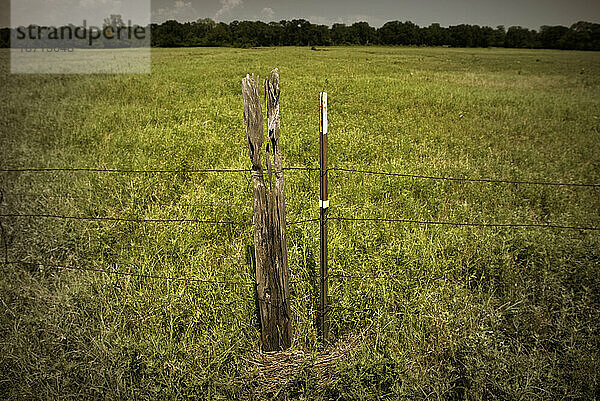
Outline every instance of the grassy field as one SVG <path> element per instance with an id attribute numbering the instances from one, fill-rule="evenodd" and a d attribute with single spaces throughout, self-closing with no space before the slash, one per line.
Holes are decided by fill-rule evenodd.
<path id="1" fill-rule="evenodd" d="M 330 272 L 334 274 L 395 277 L 331 279 L 332 330 L 337 342 L 324 350 L 317 340 L 315 323 L 318 292 L 318 222 L 288 226 L 294 341 L 292 352 L 268 364 L 260 359 L 253 287 L 166 280 L 51 267 L 61 265 L 174 277 L 251 282 L 251 227 L 184 223 L 144 223 L 1 217 L 10 260 L 44 264 L 3 264 L 0 279 L 0 399 L 260 399 L 270 397 L 284 399 L 600 399 L 600 236 L 597 231 L 464 227 L 372 222 L 330 221 Z M 250 168 L 242 115 L 241 78 L 250 71 L 265 77 L 274 66 L 280 68 L 283 165 L 318 167 L 318 91 L 328 91 L 330 166 L 426 175 L 600 183 L 600 53 L 521 50 L 355 47 L 312 51 L 307 48 L 228 49 L 210 48 L 153 50 L 152 75 L 30 76 L 9 74 L 8 53 L 2 53 L 0 80 L 4 95 L 0 110 L 0 167 L 87 167 L 137 169 Z M 50 173 L 0 173 L 1 214 L 23 213 L 152 219 L 214 219 L 252 221 L 250 174 L 127 174 L 54 172 Z M 331 216 L 376 217 L 464 222 L 557 224 L 600 226 L 600 188 L 455 182 L 355 174 L 337 171 L 330 173 Z M 314 172 L 285 172 L 288 221 L 318 217 L 318 175 Z M 329 354 L 336 357 L 326 368 L 314 363 Z"/>

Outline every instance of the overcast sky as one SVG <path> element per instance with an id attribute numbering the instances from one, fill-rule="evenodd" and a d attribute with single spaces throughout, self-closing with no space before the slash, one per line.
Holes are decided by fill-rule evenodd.
<path id="1" fill-rule="evenodd" d="M 282 19 L 304 18 L 316 23 L 331 25 L 336 22 L 351 23 L 358 21 L 366 21 L 375 26 L 380 26 L 387 21 L 396 20 L 410 20 L 422 26 L 437 22 L 445 26 L 464 23 L 494 26 L 501 25 L 518 25 L 535 28 L 545 24 L 550 25 L 558 24 L 569 25 L 580 20 L 600 22 L 600 0 L 504 0 L 500 1 L 488 0 L 385 0 L 358 1 L 354 0 L 309 0 L 305 1 L 277 0 L 154 0 L 152 4 L 152 21 L 161 22 L 170 18 L 181 20 L 194 20 L 200 17 L 209 17 L 219 21 L 246 20 L 278 21 Z"/>
<path id="2" fill-rule="evenodd" d="M 150 9 L 148 0 L 13 0 L 13 24 L 36 23 L 57 24 L 59 20 L 77 23 L 87 15 L 89 22 L 95 16 L 116 12 L 128 13 L 141 22 L 147 18 L 159 23 L 169 19 L 176 19 L 183 22 L 208 17 L 218 21 L 249 20 L 278 21 L 282 19 L 303 18 L 315 23 L 330 25 L 337 22 L 350 24 L 357 21 L 366 21 L 377 28 L 387 21 L 398 20 L 409 20 L 423 26 L 436 22 L 444 26 L 464 23 L 494 26 L 501 25 L 509 26 L 518 25 L 537 29 L 542 25 L 569 25 L 580 20 L 600 22 L 600 0 L 498 0 L 376 0 L 368 1 L 346 0 L 313 0 L 303 1 L 281 0 L 152 0 Z M 0 0 L 1 9 L 0 24 L 7 25 L 10 17 L 9 0 Z"/>

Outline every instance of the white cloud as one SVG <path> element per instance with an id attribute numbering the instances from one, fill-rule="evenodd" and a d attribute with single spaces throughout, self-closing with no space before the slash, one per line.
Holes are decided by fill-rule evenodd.
<path id="1" fill-rule="evenodd" d="M 349 15 L 344 18 L 345 23 L 348 24 L 352 24 L 356 22 L 367 22 L 371 25 L 376 25 L 379 20 L 378 18 L 368 15 Z"/>
<path id="2" fill-rule="evenodd" d="M 217 18 L 224 14 L 228 14 L 232 11 L 231 10 L 243 4 L 243 0 L 220 0 L 221 5 L 222 5 L 220 9 L 216 12 L 215 18 Z"/>
<path id="3" fill-rule="evenodd" d="M 310 16 L 306 18 L 307 20 L 314 24 L 321 25 L 331 25 L 335 23 L 343 23 L 343 21 L 338 17 L 334 19 L 328 17 L 318 16 Z"/>
<path id="4" fill-rule="evenodd" d="M 312 23 L 322 25 L 326 25 L 330 26 L 337 23 L 343 23 L 341 24 L 351 25 L 356 22 L 368 22 L 370 26 L 376 27 L 381 25 L 382 21 L 380 18 L 369 15 L 354 14 L 338 17 L 334 17 L 332 18 L 320 16 L 310 16 L 305 18 Z"/>
<path id="5" fill-rule="evenodd" d="M 173 7 L 160 8 L 152 12 L 152 21 L 156 23 L 161 23 L 168 20 L 176 20 L 180 22 L 184 22 L 193 21 L 198 18 L 199 14 L 195 8 L 193 7 L 191 2 L 187 2 L 180 0 L 174 2 Z"/>
<path id="6" fill-rule="evenodd" d="M 121 6 L 121 1 L 119 0 L 80 0 L 79 3 L 80 7 L 90 8 L 95 7 L 93 8 L 100 6 L 109 6 L 113 8 L 117 8 Z"/>
<path id="7" fill-rule="evenodd" d="M 85 20 L 88 26 L 102 24 L 104 19 L 112 14 L 121 14 L 124 21 L 132 20 L 132 23 L 143 24 L 150 23 L 150 0 L 35 0 L 19 1 L 13 0 L 10 7 L 11 25 L 16 26 L 34 24 L 53 26 L 58 26 L 69 23 L 80 24 Z"/>
<path id="8" fill-rule="evenodd" d="M 261 13 L 262 17 L 266 19 L 270 19 L 274 16 L 274 12 L 272 8 L 268 7 L 266 7 L 262 9 Z"/>

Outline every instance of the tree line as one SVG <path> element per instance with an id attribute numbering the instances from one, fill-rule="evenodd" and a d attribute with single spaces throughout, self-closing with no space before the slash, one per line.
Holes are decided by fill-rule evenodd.
<path id="1" fill-rule="evenodd" d="M 569 26 L 542 26 L 538 31 L 518 26 L 512 26 L 507 29 L 503 26 L 493 27 L 464 24 L 446 27 L 434 23 L 426 27 L 421 27 L 409 21 L 404 22 L 396 21 L 388 22 L 379 28 L 372 27 L 366 22 L 358 22 L 348 25 L 338 23 L 331 26 L 313 24 L 303 19 L 285 20 L 267 23 L 259 21 L 234 21 L 228 24 L 206 18 L 191 22 L 182 23 L 173 20 L 151 25 L 151 45 L 155 47 L 228 46 L 239 47 L 282 46 L 372 45 L 404 45 L 427 46 L 534 48 L 588 50 L 600 50 L 600 24 L 581 21 Z M 0 47 L 10 47 L 10 30 L 6 28 L 0 30 Z"/>

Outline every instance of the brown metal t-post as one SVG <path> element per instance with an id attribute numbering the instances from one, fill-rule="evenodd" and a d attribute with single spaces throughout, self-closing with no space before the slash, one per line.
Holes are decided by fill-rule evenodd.
<path id="1" fill-rule="evenodd" d="M 328 340 L 329 336 L 328 331 L 329 327 L 328 316 L 328 260 L 327 237 L 327 214 L 329 206 L 327 183 L 328 185 L 327 154 L 327 92 L 320 92 L 320 99 L 320 187 L 321 191 L 319 204 L 320 208 L 320 303 L 320 318 L 319 325 L 320 333 L 324 342 Z"/>

